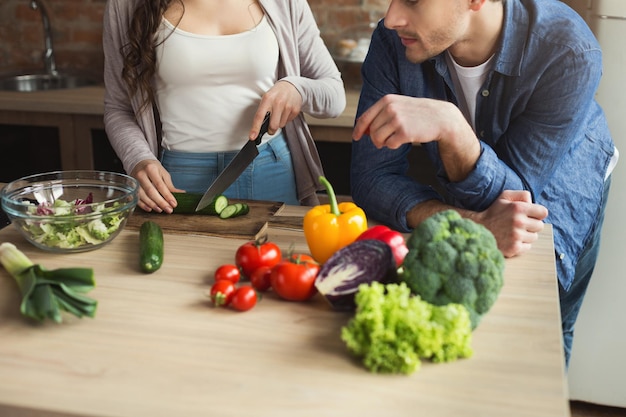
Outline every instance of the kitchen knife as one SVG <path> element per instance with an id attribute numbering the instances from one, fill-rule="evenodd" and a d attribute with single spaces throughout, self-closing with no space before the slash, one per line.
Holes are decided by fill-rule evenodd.
<path id="1" fill-rule="evenodd" d="M 257 137 L 254 141 L 248 140 L 242 148 L 213 182 L 204 194 L 194 211 L 198 211 L 209 205 L 216 196 L 224 192 L 241 174 L 259 153 L 257 148 L 261 141 L 262 137 L 268 130 L 269 125 L 270 113 L 268 112 L 265 117 Z"/>

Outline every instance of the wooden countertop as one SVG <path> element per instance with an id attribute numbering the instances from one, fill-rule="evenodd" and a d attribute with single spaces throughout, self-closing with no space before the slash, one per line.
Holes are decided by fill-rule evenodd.
<path id="1" fill-rule="evenodd" d="M 84 87 L 73 89 L 32 92 L 8 92 L 0 91 L 0 110 L 67 114 L 82 115 L 102 115 L 104 110 L 103 100 L 104 88 L 100 86 L 94 87 Z M 349 128 L 353 127 L 358 99 L 358 92 L 354 90 L 348 90 L 346 95 L 347 105 L 343 114 L 333 119 L 317 119 L 306 115 L 306 121 L 313 126 L 345 127 Z"/>
<path id="2" fill-rule="evenodd" d="M 506 261 L 505 284 L 499 299 L 473 335 L 474 357 L 444 365 L 424 363 L 421 370 L 410 376 L 372 375 L 350 358 L 340 338 L 340 330 L 351 316 L 333 310 L 318 296 L 308 303 L 285 302 L 268 293 L 253 310 L 243 313 L 209 307 L 206 296 L 213 271 L 220 264 L 232 262 L 241 239 L 165 234 L 165 261 L 162 268 L 151 276 L 138 272 L 138 232 L 125 230 L 109 245 L 96 251 L 69 255 L 56 255 L 43 252 L 26 243 L 11 226 L 0 231 L 0 241 L 12 241 L 35 262 L 50 268 L 74 266 L 94 267 L 98 287 L 89 294 L 100 302 L 95 319 L 70 319 L 64 324 L 33 325 L 19 315 L 19 292 L 13 279 L 0 267 L 0 415 L 57 417 L 62 415 L 100 417 L 289 416 L 490 416 L 525 417 L 570 415 L 563 361 L 557 289 L 551 226 L 547 226 L 530 253 Z M 308 251 L 301 231 L 270 228 L 268 237 L 284 250 Z M 303 215 L 304 207 L 287 207 L 280 214 Z"/>

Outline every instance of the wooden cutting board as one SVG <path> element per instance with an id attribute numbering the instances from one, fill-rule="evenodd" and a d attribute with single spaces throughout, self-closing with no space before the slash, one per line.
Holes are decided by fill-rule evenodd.
<path id="1" fill-rule="evenodd" d="M 132 230 L 138 230 L 144 221 L 150 220 L 160 225 L 164 233 L 177 234 L 185 234 L 204 235 L 255 240 L 265 233 L 269 223 L 282 228 L 302 229 L 302 217 L 284 216 L 276 216 L 286 205 L 281 202 L 238 200 L 247 203 L 251 209 L 248 214 L 228 219 L 221 219 L 217 216 L 193 214 L 177 214 L 149 213 L 137 208 L 127 221 L 126 228 Z"/>

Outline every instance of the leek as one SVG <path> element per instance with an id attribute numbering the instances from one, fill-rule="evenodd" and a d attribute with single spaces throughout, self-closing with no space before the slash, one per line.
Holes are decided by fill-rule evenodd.
<path id="1" fill-rule="evenodd" d="M 58 323 L 62 323 L 62 310 L 81 318 L 85 316 L 94 317 L 97 305 L 97 301 L 83 294 L 95 288 L 93 268 L 61 268 L 53 270 L 48 270 L 41 266 L 33 263 L 30 259 L 13 244 L 5 242 L 0 245 L 0 263 L 16 281 L 21 291 L 22 299 L 20 310 L 23 315 L 41 322 L 48 318 Z"/>

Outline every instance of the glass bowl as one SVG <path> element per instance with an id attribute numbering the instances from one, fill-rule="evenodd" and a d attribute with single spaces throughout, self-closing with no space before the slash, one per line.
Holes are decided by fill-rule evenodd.
<path id="1" fill-rule="evenodd" d="M 30 243 L 43 250 L 60 253 L 82 252 L 97 249 L 110 242 L 123 230 L 127 219 L 133 212 L 138 202 L 138 181 L 124 174 L 102 171 L 57 171 L 24 177 L 7 184 L 0 193 L 1 206 L 17 229 Z"/>

